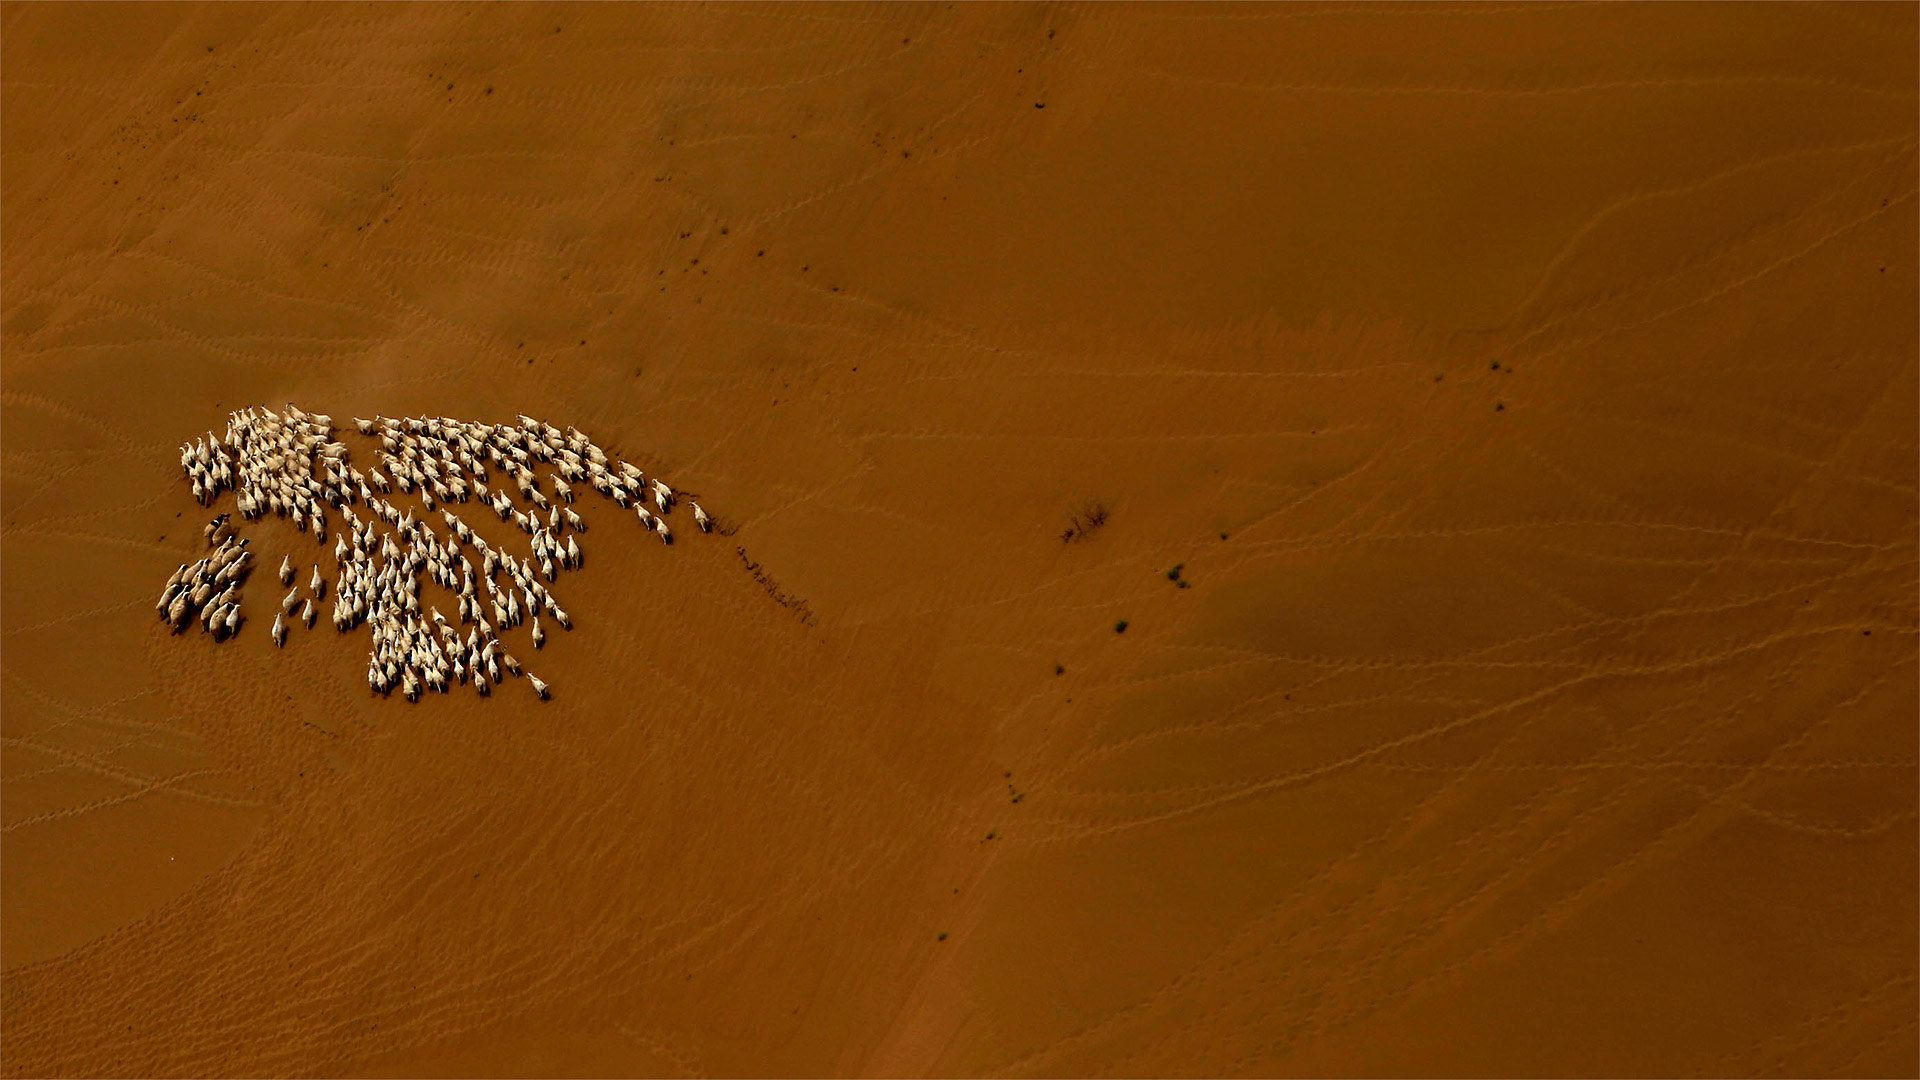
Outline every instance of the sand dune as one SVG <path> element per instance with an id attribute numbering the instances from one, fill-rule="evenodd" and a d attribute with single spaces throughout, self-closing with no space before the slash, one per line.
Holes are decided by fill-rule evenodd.
<path id="1" fill-rule="evenodd" d="M 1910 1074 L 1919 1069 L 1917 754 L 1916 10 L 1910 5 L 812 6 L 12 5 L 0 6 L 0 730 L 0 1071 L 7 1075 L 679 1075 Z M 713 508 L 723 534 L 667 549 L 638 529 L 595 529 L 571 632 L 539 656 L 558 693 L 387 700 L 365 692 L 365 643 L 318 631 L 271 647 L 271 590 L 251 590 L 238 639 L 171 638 L 150 609 L 158 582 L 206 549 L 176 448 L 247 404 L 570 423 Z M 312 542 L 270 519 L 245 527 L 266 566 Z"/>

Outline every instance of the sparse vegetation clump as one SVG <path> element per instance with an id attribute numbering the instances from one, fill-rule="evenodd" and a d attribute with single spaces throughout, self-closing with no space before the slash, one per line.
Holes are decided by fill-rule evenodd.
<path id="1" fill-rule="evenodd" d="M 1107 522 L 1109 514 L 1107 507 L 1101 502 L 1096 501 L 1087 503 L 1070 514 L 1068 527 L 1059 535 L 1063 543 L 1069 543 L 1083 539 Z"/>

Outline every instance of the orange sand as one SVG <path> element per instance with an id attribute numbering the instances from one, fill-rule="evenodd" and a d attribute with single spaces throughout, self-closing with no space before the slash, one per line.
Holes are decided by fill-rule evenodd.
<path id="1" fill-rule="evenodd" d="M 1916 530 L 1916 8 L 1912 6 L 221 6 L 13 4 L 0 9 L 0 426 L 0 672 L 0 1054 L 4 1075 L 1914 1074 L 1917 1047 Z M 256 582 L 240 639 L 170 638 L 150 607 L 168 571 L 203 548 L 175 449 L 243 404 L 291 402 L 345 416 L 420 413 L 572 423 L 697 493 L 730 532 L 663 547 L 595 502 L 587 570 L 555 587 L 580 624 L 538 656 L 556 697 L 370 699 L 364 633 L 266 640 L 275 592 Z M 247 527 L 267 562 L 319 550 L 277 521 Z M 1073 543 L 1058 534 L 1092 501 L 1110 520 Z"/>

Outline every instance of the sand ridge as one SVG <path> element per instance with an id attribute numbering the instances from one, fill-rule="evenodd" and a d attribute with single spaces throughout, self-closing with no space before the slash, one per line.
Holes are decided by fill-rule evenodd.
<path id="1" fill-rule="evenodd" d="M 1916 1067 L 1917 705 L 1916 15 L 1901 5 L 59 6 L 0 4 L 0 1071 L 8 1075 L 1910 1074 Z M 332 414 L 560 418 L 726 510 L 714 543 L 665 546 L 635 529 L 594 528 L 575 629 L 541 650 L 555 700 L 426 696 L 413 708 L 366 693 L 363 650 L 331 634 L 174 640 L 152 616 L 153 586 L 204 549 L 205 515 L 180 484 L 178 440 L 249 404 L 289 401 Z M 274 518 L 252 546 L 291 551 L 303 537 Z M 1093 503 L 1107 518 L 1069 543 L 1060 536 Z"/>

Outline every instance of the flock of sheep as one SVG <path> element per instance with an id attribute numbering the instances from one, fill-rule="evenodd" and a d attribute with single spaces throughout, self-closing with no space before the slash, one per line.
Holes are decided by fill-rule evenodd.
<path id="1" fill-rule="evenodd" d="M 465 683 L 484 696 L 507 675 L 524 676 L 543 700 L 549 687 L 506 652 L 497 632 L 530 621 L 534 649 L 545 641 L 542 613 L 565 630 L 573 624 L 547 588 L 561 570 L 580 568 L 583 556 L 577 537 L 587 526 L 572 507 L 577 485 L 586 485 L 634 512 L 642 526 L 673 542 L 665 516 L 678 500 L 670 486 L 624 461 L 615 461 L 582 434 L 520 415 L 516 426 L 427 417 L 354 419 L 360 433 L 380 440 L 380 464 L 363 472 L 349 463 L 348 448 L 334 438 L 332 418 L 288 405 L 285 414 L 255 407 L 232 413 L 224 440 L 211 433 L 182 448 L 181 463 L 198 502 L 208 504 L 230 487 L 243 518 L 280 515 L 324 545 L 331 534 L 337 575 L 331 587 L 333 625 L 342 633 L 368 623 L 373 639 L 367 682 L 377 694 L 399 689 L 410 699 Z M 222 641 L 241 629 L 240 592 L 254 558 L 247 539 L 234 539 L 230 514 L 221 514 L 204 529 L 212 553 L 170 576 L 157 607 L 178 634 L 196 621 Z M 281 601 L 271 631 L 275 646 L 284 645 L 290 619 L 312 629 L 330 587 L 317 562 L 302 592 L 295 563 L 287 556 L 279 568 L 280 584 L 293 587 Z M 530 536 L 528 556 L 491 545 L 452 509 L 476 502 Z M 421 573 L 457 596 L 452 620 L 421 601 Z M 418 495 L 428 514 L 439 508 L 445 536 L 389 499 L 395 489 Z M 702 531 L 712 531 L 711 517 L 692 502 L 693 520 Z M 551 498 L 534 464 L 551 465 Z"/>

